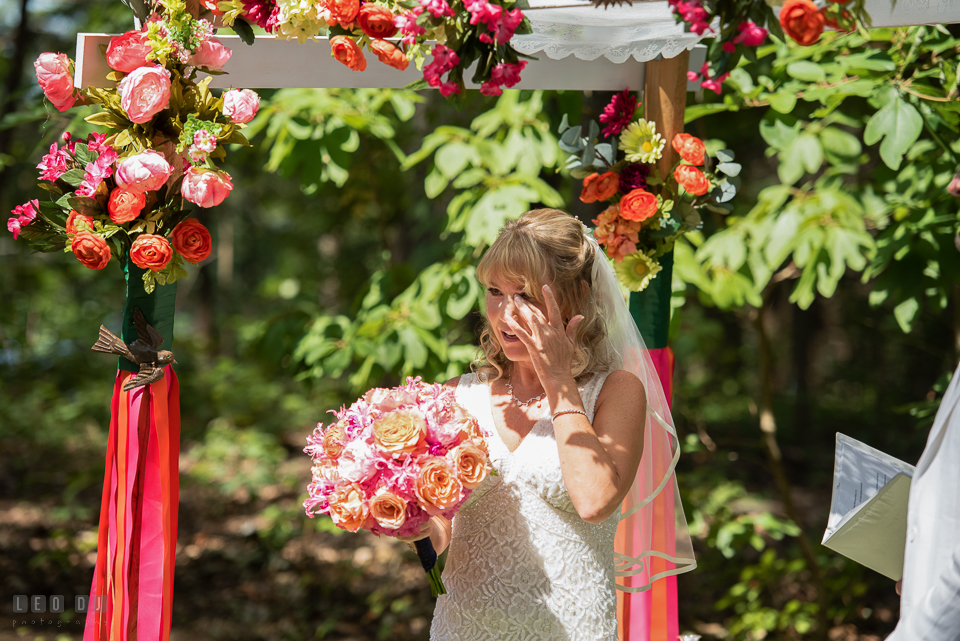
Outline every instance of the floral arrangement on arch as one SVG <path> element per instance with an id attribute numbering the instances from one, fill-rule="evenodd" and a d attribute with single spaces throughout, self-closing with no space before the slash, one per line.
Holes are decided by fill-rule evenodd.
<path id="1" fill-rule="evenodd" d="M 656 130 L 656 123 L 635 117 L 640 102 L 627 90 L 614 95 L 599 118 L 604 128 L 594 121 L 589 122 L 587 137 L 581 136 L 582 126 L 569 127 L 566 115 L 561 124 L 560 149 L 571 154 L 565 165 L 573 177 L 584 180 L 580 200 L 584 202 L 605 204 L 606 208 L 592 221 L 595 225 L 594 235 L 614 265 L 622 284 L 631 291 L 643 291 L 662 269 L 659 259 L 673 248 L 675 241 L 683 234 L 699 228 L 702 223 L 698 210 L 704 207 L 723 213 L 730 213 L 724 205 L 736 195 L 740 165 L 735 163 L 732 150 L 719 150 L 712 157 L 700 139 L 685 133 L 677 134 L 670 143 L 681 158 L 662 181 L 657 167 L 667 142 Z M 624 155 L 617 161 L 618 151 Z"/>
<path id="2" fill-rule="evenodd" d="M 145 271 L 144 288 L 148 292 L 187 275 L 182 263 L 198 263 L 211 253 L 211 239 L 208 230 L 187 211 L 187 203 L 206 209 L 220 204 L 233 188 L 231 177 L 216 166 L 213 159 L 224 159 L 226 144 L 250 145 L 240 130 L 255 117 L 260 99 L 253 91 L 232 89 L 218 96 L 209 91 L 210 76 L 197 82 L 197 70 L 218 74 L 232 53 L 214 37 L 211 23 L 188 14 L 184 0 L 159 0 L 142 28 L 112 38 L 104 53 L 116 87 L 75 89 L 73 77 L 74 62 L 62 53 L 42 53 L 35 63 L 37 78 L 46 98 L 61 112 L 78 104 L 100 104 L 100 111 L 85 118 L 88 123 L 111 130 L 111 134 L 95 132 L 82 139 L 65 132 L 39 163 L 39 186 L 50 195 L 50 200 L 35 199 L 14 209 L 6 228 L 39 252 L 71 251 L 84 266 L 100 271 L 115 257 L 121 264 L 127 259 Z"/>
<path id="3" fill-rule="evenodd" d="M 686 31 L 702 35 L 706 33 L 712 34 L 713 40 L 708 49 L 706 61 L 699 72 L 687 72 L 690 82 L 700 81 L 703 88 L 720 93 L 722 83 L 743 57 L 751 61 L 756 61 L 755 49 L 765 42 L 770 32 L 784 40 L 784 34 L 801 45 L 808 46 L 817 42 L 826 27 L 847 32 L 872 24 L 864 5 L 867 0 L 820 0 L 818 4 L 811 0 L 673 0 L 668 0 L 677 21 L 683 23 Z M 781 6 L 778 20 L 772 5 Z"/>
<path id="4" fill-rule="evenodd" d="M 495 96 L 518 83 L 526 63 L 510 44 L 513 35 L 532 32 L 529 24 L 515 0 L 202 0 L 203 4 L 241 35 L 250 31 L 248 21 L 281 39 L 297 39 L 301 44 L 320 35 L 329 35 L 332 56 L 352 70 L 364 71 L 367 65 L 364 48 L 384 63 L 399 70 L 406 70 L 411 59 L 423 73 L 423 80 L 410 88 L 435 87 L 447 98 L 464 91 L 464 73 L 474 62 L 478 63 L 472 79 L 485 95 Z M 424 64 L 427 54 L 432 56 L 431 62 Z"/>

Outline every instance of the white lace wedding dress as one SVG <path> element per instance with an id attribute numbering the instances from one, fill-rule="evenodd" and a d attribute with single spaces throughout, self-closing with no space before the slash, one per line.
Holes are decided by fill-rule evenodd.
<path id="1" fill-rule="evenodd" d="M 549 406 L 514 452 L 508 451 L 493 423 L 490 386 L 472 374 L 462 376 L 456 391 L 457 401 L 473 414 L 490 435 L 489 449 L 496 476 L 491 475 L 472 494 L 453 521 L 453 535 L 442 579 L 449 593 L 438 598 L 430 637 L 432 641 L 617 641 L 614 571 L 614 539 L 620 512 L 598 525 L 583 521 L 576 512 L 563 482 Z M 591 375 L 578 387 L 588 416 L 592 422 L 595 404 L 607 372 Z"/>

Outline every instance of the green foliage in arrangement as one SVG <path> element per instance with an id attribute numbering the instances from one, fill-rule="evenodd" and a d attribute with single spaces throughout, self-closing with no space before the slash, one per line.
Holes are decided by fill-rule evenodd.
<path id="1" fill-rule="evenodd" d="M 728 82 L 732 89 L 720 102 L 691 106 L 687 111 L 687 122 L 718 112 L 764 108 L 760 129 L 769 157 L 775 160 L 779 184 L 763 188 L 749 213 L 730 217 L 710 238 L 691 238 L 692 246 L 677 251 L 677 272 L 723 309 L 758 303 L 760 293 L 773 281 L 796 277 L 790 300 L 807 309 L 817 294 L 830 298 L 847 270 L 862 274 L 863 282 L 872 281 L 871 304 L 891 303 L 902 331 L 908 332 L 924 303 L 935 312 L 946 309 L 950 286 L 960 278 L 960 258 L 954 246 L 959 207 L 945 189 L 960 164 L 960 89 L 958 82 L 960 36 L 942 26 L 870 30 L 869 39 L 860 34 L 830 34 L 808 48 L 778 42 L 760 49 L 758 61 L 736 69 Z"/>

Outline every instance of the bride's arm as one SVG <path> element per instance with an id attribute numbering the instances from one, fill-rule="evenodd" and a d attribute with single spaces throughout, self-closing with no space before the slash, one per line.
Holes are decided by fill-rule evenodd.
<path id="1" fill-rule="evenodd" d="M 633 374 L 624 370 L 611 372 L 606 380 L 597 400 L 593 424 L 582 414 L 573 412 L 561 414 L 553 421 L 563 479 L 571 499 L 580 517 L 589 522 L 600 523 L 617 511 L 633 482 L 642 456 L 646 408 L 646 396 L 642 382 Z M 557 381 L 545 390 L 555 414 L 565 409 L 585 409 L 573 377 L 566 381 Z"/>

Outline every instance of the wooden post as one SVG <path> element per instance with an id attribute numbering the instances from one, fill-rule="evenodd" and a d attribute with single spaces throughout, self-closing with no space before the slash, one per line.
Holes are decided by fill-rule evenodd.
<path id="1" fill-rule="evenodd" d="M 644 90 L 644 118 L 649 121 L 654 121 L 658 131 L 666 141 L 662 157 L 659 163 L 660 178 L 664 179 L 679 157 L 671 144 L 673 137 L 683 131 L 687 86 L 687 73 L 689 62 L 689 51 L 684 51 L 674 58 L 654 60 L 646 63 Z"/>

